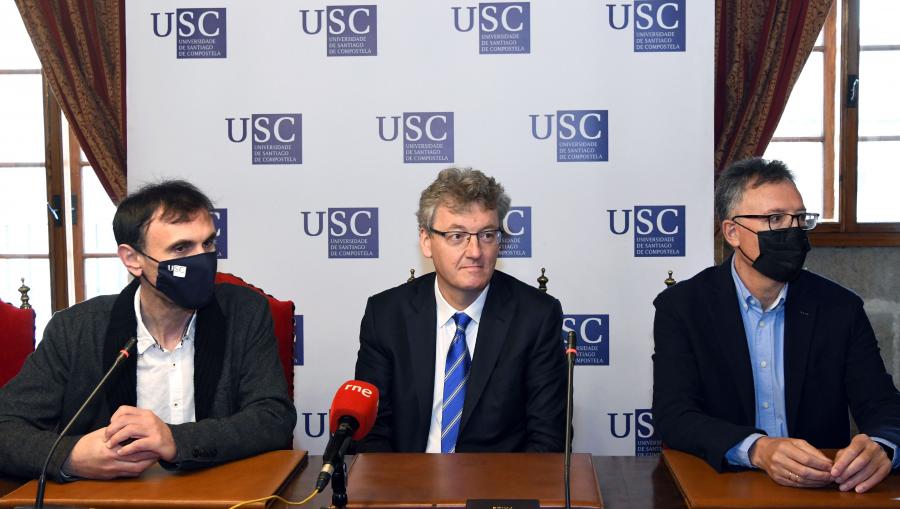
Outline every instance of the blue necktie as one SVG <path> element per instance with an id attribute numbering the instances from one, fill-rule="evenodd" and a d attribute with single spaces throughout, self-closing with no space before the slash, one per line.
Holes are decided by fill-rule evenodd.
<path id="1" fill-rule="evenodd" d="M 455 453 L 456 444 L 463 408 L 470 365 L 470 358 L 465 337 L 465 330 L 471 318 L 463 312 L 455 313 L 453 317 L 457 327 L 447 355 L 445 366 L 445 373 L 443 391 L 441 449 L 442 453 Z"/>

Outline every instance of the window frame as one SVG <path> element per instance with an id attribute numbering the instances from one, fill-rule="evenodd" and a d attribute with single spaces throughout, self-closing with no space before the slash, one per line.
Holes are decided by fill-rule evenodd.
<path id="1" fill-rule="evenodd" d="M 72 251 L 73 281 L 75 302 L 83 302 L 86 298 L 85 263 L 91 259 L 118 258 L 117 252 L 85 252 L 84 245 L 84 222 L 83 177 L 85 169 L 93 171 L 90 163 L 82 158 L 81 148 L 74 130 L 69 125 L 68 132 L 68 166 L 70 186 L 70 196 L 72 213 Z"/>
<path id="2" fill-rule="evenodd" d="M 62 129 L 62 113 L 61 108 L 55 97 L 43 72 L 42 73 L 44 108 L 45 150 L 48 214 L 48 254 L 50 259 L 51 311 L 55 312 L 69 307 L 68 248 L 66 224 L 71 221 L 71 209 L 65 196 L 65 184 L 63 164 Z M 50 204 L 58 204 L 57 217 L 50 213 Z"/>
<path id="3" fill-rule="evenodd" d="M 35 68 L 0 68 L 0 75 L 40 75 L 42 107 L 44 155 L 44 161 L 0 161 L 0 172 L 25 168 L 44 171 L 47 223 L 48 249 L 46 254 L 1 252 L 0 259 L 16 260 L 25 259 L 48 261 L 50 288 L 46 289 L 50 299 L 50 307 L 47 316 L 74 303 L 84 301 L 86 296 L 85 260 L 116 257 L 117 253 L 85 253 L 83 224 L 84 206 L 82 187 L 84 168 L 92 169 L 89 162 L 82 158 L 81 146 L 73 129 L 65 120 L 61 106 L 51 89 L 44 69 L 39 66 Z M 34 282 L 25 281 L 35 290 Z"/>
<path id="4" fill-rule="evenodd" d="M 839 148 L 838 169 L 839 174 L 838 185 L 838 221 L 822 223 L 809 235 L 812 243 L 818 246 L 867 246 L 871 247 L 890 246 L 900 246 L 900 222 L 862 223 L 857 221 L 858 185 L 858 143 L 887 138 L 900 141 L 900 136 L 882 137 L 859 137 L 858 132 L 858 106 L 848 104 L 851 88 L 858 85 L 857 79 L 864 79 L 859 72 L 860 51 L 900 50 L 900 45 L 860 47 L 860 0 L 835 0 L 824 30 L 827 47 L 829 31 L 836 32 L 835 13 L 839 3 L 841 10 L 841 55 L 839 108 L 828 107 L 828 97 L 834 98 L 834 88 L 828 93 L 829 80 L 834 87 L 834 75 L 835 65 L 828 66 L 828 52 L 825 59 L 825 102 L 824 106 L 825 124 L 825 146 L 823 176 L 823 185 L 826 213 L 829 198 L 834 196 L 833 190 L 834 174 L 829 174 L 829 154 L 827 150 L 829 133 L 829 114 L 837 109 L 840 114 L 837 136 Z M 832 117 L 830 126 L 836 125 Z M 832 152 L 830 160 L 834 160 Z"/>
<path id="5" fill-rule="evenodd" d="M 50 298 L 50 313 L 66 308 L 69 304 L 66 252 L 66 242 L 65 215 L 66 205 L 63 191 L 61 145 L 61 109 L 50 89 L 46 76 L 41 68 L 0 69 L 0 75 L 40 75 L 42 104 L 44 145 L 44 162 L 0 162 L 0 170 L 22 168 L 44 168 L 46 201 L 48 218 L 48 250 L 47 254 L 0 253 L 0 258 L 10 260 L 20 259 L 41 260 L 49 260 L 50 287 L 48 291 Z M 50 210 L 51 204 L 56 205 L 58 220 Z"/>

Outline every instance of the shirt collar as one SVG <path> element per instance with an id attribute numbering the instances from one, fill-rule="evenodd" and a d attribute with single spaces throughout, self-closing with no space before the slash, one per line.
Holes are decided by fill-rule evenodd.
<path id="1" fill-rule="evenodd" d="M 458 311 L 445 300 L 438 286 L 437 278 L 435 277 L 434 290 L 437 308 L 437 324 L 441 327 L 447 324 Z M 490 285 L 489 283 L 482 291 L 473 303 L 461 312 L 467 314 L 477 325 L 480 320 Z"/>
<path id="2" fill-rule="evenodd" d="M 735 267 L 734 256 L 732 256 L 731 265 L 731 274 L 735 283 L 738 298 L 744 311 L 751 307 L 757 308 L 764 312 L 769 312 L 783 305 L 786 299 L 789 283 L 785 283 L 775 300 L 767 309 L 762 310 L 760 302 L 754 297 L 738 275 Z"/>
<path id="3" fill-rule="evenodd" d="M 160 348 L 156 340 L 152 336 L 143 321 L 141 311 L 140 297 L 141 287 L 138 285 L 134 300 L 134 308 L 137 324 L 136 336 L 137 340 L 137 353 L 141 356 L 149 347 L 156 346 Z M 176 348 L 181 348 L 184 341 L 193 340 L 195 335 L 196 321 L 196 310 L 192 315 L 183 333 L 182 340 Z"/>

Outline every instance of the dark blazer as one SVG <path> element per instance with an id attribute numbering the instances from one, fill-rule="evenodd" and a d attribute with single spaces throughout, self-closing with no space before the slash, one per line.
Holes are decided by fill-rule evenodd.
<path id="1" fill-rule="evenodd" d="M 700 456 L 719 472 L 728 466 L 724 454 L 750 434 L 764 431 L 755 428 L 755 397 L 750 355 L 729 259 L 665 290 L 655 299 L 653 419 L 665 445 Z M 848 406 L 861 432 L 900 444 L 900 397 L 882 361 L 874 333 L 863 308 L 863 302 L 856 294 L 825 278 L 804 270 L 789 286 L 785 306 L 784 341 L 784 384 L 788 436 L 803 439 L 818 448 L 843 448 L 851 441 Z"/>
<path id="2" fill-rule="evenodd" d="M 559 301 L 499 271 L 494 271 L 478 330 L 456 448 L 456 452 L 562 451 L 564 446 L 566 383 L 566 367 L 561 332 L 562 311 Z M 437 313 L 434 290 L 435 274 L 431 273 L 369 298 L 361 325 L 360 346 L 356 367 L 356 378 L 374 384 L 380 390 L 379 411 L 374 428 L 358 446 L 359 451 L 425 452 L 431 422 L 435 370 Z"/>
<path id="3" fill-rule="evenodd" d="M 216 285 L 215 298 L 208 306 L 198 311 L 195 336 L 194 381 L 196 422 L 170 426 L 177 448 L 176 459 L 165 467 L 190 469 L 213 465 L 274 449 L 290 448 L 296 415 L 277 356 L 277 347 L 267 300 L 251 290 L 228 284 Z M 100 379 L 128 338 L 135 336 L 137 324 L 134 309 L 134 297 L 139 281 L 134 279 L 119 295 L 100 296 L 56 313 L 47 325 L 43 339 L 17 376 L 0 391 L 0 470 L 12 475 L 36 477 L 56 435 L 72 416 Z M 81 436 L 107 425 L 112 414 L 120 405 L 136 405 L 136 378 L 137 356 L 132 354 L 107 383 L 104 389 L 61 442 L 49 465 L 48 476 L 58 479 L 60 468 Z"/>

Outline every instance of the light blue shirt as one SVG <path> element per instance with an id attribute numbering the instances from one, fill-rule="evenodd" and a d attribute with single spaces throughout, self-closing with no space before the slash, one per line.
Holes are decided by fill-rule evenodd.
<path id="1" fill-rule="evenodd" d="M 731 270 L 736 290 L 751 360 L 755 395 L 755 427 L 764 430 L 769 437 L 788 437 L 786 418 L 784 391 L 784 337 L 785 303 L 789 285 L 785 284 L 773 303 L 765 309 L 746 287 L 736 272 L 732 257 Z M 729 464 L 750 468 L 754 468 L 749 457 L 749 452 L 753 444 L 763 435 L 755 432 L 726 452 L 726 459 Z M 900 458 L 897 453 L 897 446 L 891 442 L 877 437 L 871 439 L 893 449 L 893 468 L 900 466 Z"/>

